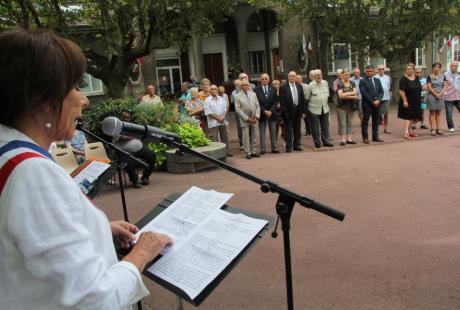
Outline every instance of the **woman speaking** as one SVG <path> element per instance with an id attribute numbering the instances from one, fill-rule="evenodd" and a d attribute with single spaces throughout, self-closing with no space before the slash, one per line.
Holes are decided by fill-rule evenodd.
<path id="1" fill-rule="evenodd" d="M 114 247 L 114 240 L 125 246 L 132 241 L 137 228 L 126 222 L 109 222 L 105 215 L 84 196 L 68 174 L 52 160 L 47 150 L 52 142 L 58 140 L 68 140 L 73 136 L 76 119 L 80 117 L 89 100 L 77 88 L 85 70 L 85 59 L 80 49 L 72 42 L 47 31 L 15 29 L 0 33 L 0 247 L 0 304 L 3 309 L 124 309 L 148 294 L 140 275 L 146 264 L 154 258 L 171 241 L 168 236 L 151 233 L 142 234 L 137 243 L 123 261 L 118 262 Z"/>

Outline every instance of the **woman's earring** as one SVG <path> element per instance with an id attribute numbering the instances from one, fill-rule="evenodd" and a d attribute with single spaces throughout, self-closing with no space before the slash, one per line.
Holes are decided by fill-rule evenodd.
<path id="1" fill-rule="evenodd" d="M 49 129 L 52 127 L 51 123 L 47 122 L 45 125 L 46 128 Z"/>

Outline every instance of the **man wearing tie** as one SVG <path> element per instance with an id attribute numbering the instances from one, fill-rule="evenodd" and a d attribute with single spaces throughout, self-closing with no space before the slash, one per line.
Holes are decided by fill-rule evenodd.
<path id="1" fill-rule="evenodd" d="M 265 136 L 267 124 L 268 124 L 271 146 L 271 153 L 280 153 L 277 149 L 276 132 L 276 119 L 273 113 L 276 108 L 275 101 L 275 91 L 269 83 L 269 75 L 265 73 L 261 75 L 261 85 L 255 88 L 254 91 L 257 97 L 261 110 L 260 115 L 259 126 L 261 155 L 265 154 L 266 151 Z"/>
<path id="2" fill-rule="evenodd" d="M 368 125 L 370 117 L 372 116 L 372 141 L 377 142 L 383 142 L 383 140 L 379 138 L 378 133 L 379 126 L 380 122 L 380 109 L 381 101 L 383 97 L 383 89 L 380 80 L 373 77 L 374 73 L 374 69 L 372 65 L 368 65 L 365 70 L 366 74 L 366 78 L 363 78 L 359 84 L 359 87 L 362 98 L 363 120 L 361 125 L 362 129 L 362 133 L 363 143 L 369 144 L 368 133 Z"/>
<path id="3" fill-rule="evenodd" d="M 252 91 L 248 80 L 242 80 L 241 86 L 243 90 L 235 96 L 235 110 L 241 119 L 241 126 L 243 133 L 243 145 L 247 159 L 252 159 L 252 157 L 260 157 L 260 155 L 257 151 L 257 141 L 259 133 L 258 126 L 259 128 L 260 108 L 256 94 Z"/>
<path id="4" fill-rule="evenodd" d="M 280 106 L 284 122 L 285 132 L 285 140 L 286 152 L 290 153 L 293 149 L 297 151 L 302 151 L 301 144 L 301 118 L 305 117 L 305 100 L 303 90 L 301 85 L 295 82 L 296 76 L 297 75 L 295 71 L 291 71 L 288 75 L 288 82 L 284 84 L 280 87 Z"/>

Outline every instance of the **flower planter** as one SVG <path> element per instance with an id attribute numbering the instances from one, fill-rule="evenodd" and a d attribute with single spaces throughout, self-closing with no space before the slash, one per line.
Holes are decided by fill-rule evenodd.
<path id="1" fill-rule="evenodd" d="M 173 173 L 193 173 L 216 166 L 202 159 L 189 154 L 176 154 L 177 149 L 166 150 L 166 163 L 167 171 Z M 214 158 L 226 161 L 226 146 L 224 143 L 216 142 L 210 142 L 209 146 L 197 147 L 192 149 L 194 150 L 207 155 Z"/>

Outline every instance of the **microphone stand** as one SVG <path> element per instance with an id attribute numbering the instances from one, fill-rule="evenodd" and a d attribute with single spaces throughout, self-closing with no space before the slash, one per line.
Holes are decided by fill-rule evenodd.
<path id="1" fill-rule="evenodd" d="M 285 266 L 287 301 L 288 310 L 294 310 L 293 296 L 291 260 L 290 237 L 290 219 L 295 203 L 297 203 L 305 207 L 316 211 L 340 221 L 344 221 L 345 214 L 316 201 L 309 197 L 291 191 L 279 185 L 275 182 L 270 180 L 263 180 L 240 169 L 234 167 L 226 163 L 194 150 L 188 146 L 177 141 L 173 138 L 157 134 L 148 134 L 154 141 L 163 143 L 178 149 L 177 153 L 187 153 L 212 163 L 217 166 L 256 183 L 260 185 L 260 189 L 264 193 L 272 192 L 278 194 L 278 199 L 276 203 L 276 211 L 278 216 L 272 236 L 273 238 L 277 237 L 277 229 L 279 220 L 281 220 L 283 235 Z"/>
<path id="2" fill-rule="evenodd" d="M 122 175 L 122 169 L 126 167 L 127 163 L 127 159 L 131 160 L 135 162 L 144 167 L 149 166 L 145 162 L 133 156 L 127 152 L 114 145 L 113 143 L 109 142 L 84 128 L 82 123 L 77 123 L 77 129 L 81 131 L 90 136 L 96 140 L 99 141 L 112 150 L 113 150 L 117 158 L 116 162 L 117 170 L 118 170 L 119 186 L 123 211 L 125 221 L 129 222 L 127 207 L 124 190 L 124 187 Z"/>

